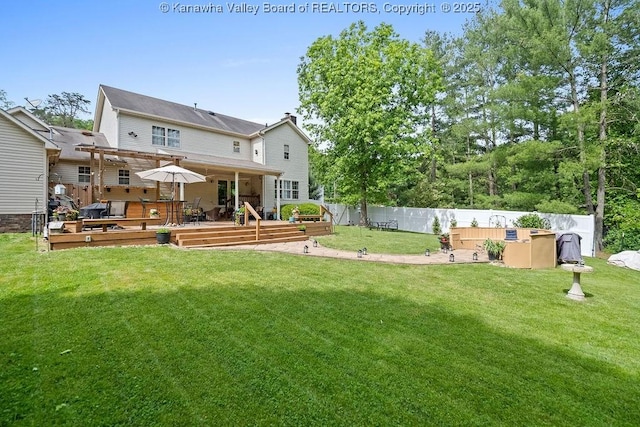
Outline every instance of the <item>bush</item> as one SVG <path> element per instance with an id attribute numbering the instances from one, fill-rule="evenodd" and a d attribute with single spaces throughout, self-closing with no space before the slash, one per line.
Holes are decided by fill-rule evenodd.
<path id="1" fill-rule="evenodd" d="M 475 217 L 474 217 L 472 221 L 471 222 L 470 226 L 473 227 L 478 227 L 478 223 Z"/>
<path id="2" fill-rule="evenodd" d="M 436 216 L 433 221 L 432 226 L 432 230 L 433 234 L 438 235 L 441 233 L 441 228 L 439 220 L 437 216 Z"/>
<path id="3" fill-rule="evenodd" d="M 537 211 L 549 213 L 564 214 L 578 214 L 579 209 L 573 205 L 569 203 L 557 200 L 551 201 L 545 201 L 538 203 L 535 207 Z"/>
<path id="4" fill-rule="evenodd" d="M 513 226 L 517 228 L 523 228 L 546 229 L 550 229 L 551 227 L 549 220 L 541 217 L 538 214 L 532 213 L 530 214 L 526 214 L 519 217 L 513 222 Z"/>
<path id="5" fill-rule="evenodd" d="M 294 215 L 292 213 L 296 205 L 299 210 L 299 214 L 304 215 L 318 215 L 320 211 L 320 206 L 312 203 L 304 203 L 302 204 L 289 204 L 281 206 L 281 216 L 283 220 L 287 220 Z"/>
<path id="6" fill-rule="evenodd" d="M 629 229 L 625 230 L 617 229 L 612 229 L 608 231 L 603 241 L 607 251 L 614 253 L 620 252 L 626 250 L 640 250 L 640 228 L 636 228 L 634 229 Z"/>

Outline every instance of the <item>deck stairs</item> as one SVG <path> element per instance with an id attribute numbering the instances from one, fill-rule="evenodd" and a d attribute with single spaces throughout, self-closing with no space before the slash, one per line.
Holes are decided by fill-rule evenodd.
<path id="1" fill-rule="evenodd" d="M 259 239 L 256 238 L 256 226 L 232 226 L 216 227 L 215 230 L 211 229 L 186 228 L 175 231 L 175 244 L 180 247 L 191 248 L 200 248 L 226 246 L 244 245 L 303 241 L 308 239 L 308 235 L 303 231 L 299 230 L 297 225 L 291 224 L 282 224 L 278 225 L 261 225 L 259 232 Z"/>

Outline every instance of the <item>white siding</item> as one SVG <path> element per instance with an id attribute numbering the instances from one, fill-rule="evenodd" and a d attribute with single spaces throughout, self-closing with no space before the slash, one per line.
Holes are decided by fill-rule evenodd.
<path id="1" fill-rule="evenodd" d="M 43 142 L 5 117 L 0 116 L 0 150 L 2 154 L 0 158 L 0 214 L 29 214 L 34 210 L 36 198 L 40 201 L 40 208 L 46 206 L 46 178 L 45 174 L 46 160 L 46 153 Z"/>
<path id="2" fill-rule="evenodd" d="M 20 121 L 30 128 L 40 130 L 48 130 L 48 128 L 42 126 L 41 124 L 34 120 L 22 111 L 17 111 L 11 115 Z M 41 133 L 42 136 L 48 137 L 46 133 Z"/>
<path id="3" fill-rule="evenodd" d="M 123 165 L 115 166 L 107 163 L 104 168 L 104 174 L 103 179 L 104 185 L 114 186 L 119 185 L 119 169 L 128 169 L 130 172 L 129 176 L 130 180 L 129 186 L 145 187 L 154 188 L 156 183 L 148 180 L 143 180 L 132 170 L 127 166 Z M 55 173 L 59 175 L 62 182 L 81 186 L 88 185 L 87 183 L 80 183 L 78 179 L 78 166 L 84 166 L 89 167 L 89 162 L 68 162 L 62 161 L 51 169 L 51 181 L 57 181 L 58 177 L 52 174 Z M 94 184 L 99 186 L 98 167 L 98 156 L 96 156 L 95 165 L 93 172 L 94 174 Z"/>
<path id="4" fill-rule="evenodd" d="M 299 200 L 293 200 L 281 199 L 281 205 L 308 202 L 308 144 L 298 133 L 287 124 L 284 124 L 269 131 L 265 134 L 265 152 L 266 165 L 284 171 L 281 179 L 295 181 L 299 181 Z M 270 208 L 275 205 L 275 177 L 267 176 L 265 187 L 265 207 Z M 284 160 L 284 145 L 289 145 L 289 160 Z"/>
<path id="5" fill-rule="evenodd" d="M 141 151 L 155 152 L 163 146 L 152 145 L 152 127 L 156 126 L 180 130 L 180 147 L 167 147 L 165 148 L 192 153 L 197 153 L 244 160 L 253 160 L 252 147 L 249 139 L 221 134 L 177 124 L 120 114 L 119 139 L 120 143 L 119 148 Z M 233 153 L 233 141 L 240 141 L 240 153 Z M 128 132 L 134 132 L 138 137 L 130 136 Z"/>
<path id="6" fill-rule="evenodd" d="M 110 146 L 118 148 L 117 128 L 118 130 L 117 119 L 117 113 L 113 109 L 108 99 L 105 96 L 104 103 L 100 120 L 100 126 L 97 132 L 103 133 L 108 142 Z"/>

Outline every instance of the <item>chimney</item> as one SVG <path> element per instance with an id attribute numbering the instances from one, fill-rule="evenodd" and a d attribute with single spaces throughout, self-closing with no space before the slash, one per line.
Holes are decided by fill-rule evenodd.
<path id="1" fill-rule="evenodd" d="M 287 119 L 292 121 L 294 125 L 297 125 L 297 117 L 293 115 L 292 115 L 288 112 L 286 112 L 284 117 L 283 120 Z"/>

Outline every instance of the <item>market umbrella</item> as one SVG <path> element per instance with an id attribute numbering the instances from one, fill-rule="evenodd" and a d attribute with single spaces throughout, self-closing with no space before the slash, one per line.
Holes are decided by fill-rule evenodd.
<path id="1" fill-rule="evenodd" d="M 172 182 L 171 201 L 171 209 L 168 209 L 167 219 L 167 223 L 171 222 L 169 218 L 173 219 L 174 207 L 175 182 L 188 183 L 202 182 L 206 181 L 205 176 L 181 167 L 172 164 L 165 166 L 135 173 L 143 179 L 146 179 L 163 182 Z M 176 218 L 178 217 L 176 212 Z"/>
<path id="2" fill-rule="evenodd" d="M 172 182 L 172 200 L 174 192 L 173 189 L 176 182 L 187 183 L 203 182 L 206 181 L 205 176 L 176 165 L 171 164 L 169 165 L 135 173 L 143 179 L 146 179 L 164 182 Z"/>

